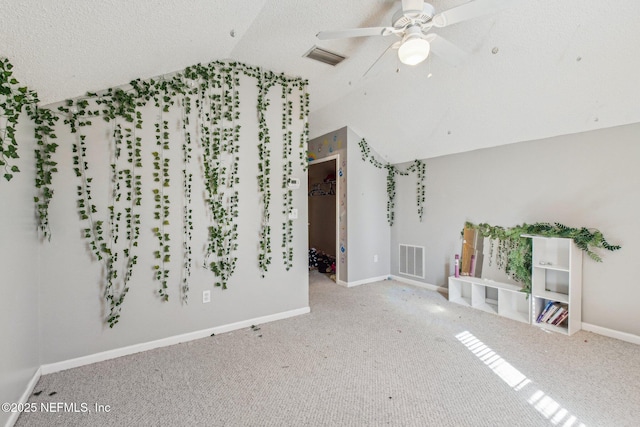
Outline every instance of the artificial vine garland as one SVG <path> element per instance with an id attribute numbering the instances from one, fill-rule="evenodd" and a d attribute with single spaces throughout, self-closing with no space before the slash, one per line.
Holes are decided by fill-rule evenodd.
<path id="1" fill-rule="evenodd" d="M 38 108 L 38 94 L 24 86 L 20 86 L 18 81 L 13 75 L 13 66 L 7 58 L 0 58 L 0 165 L 3 169 L 3 176 L 5 180 L 10 181 L 16 173 L 20 172 L 19 167 L 11 162 L 19 157 L 16 130 L 20 114 L 24 108 L 35 124 L 34 136 L 36 141 L 35 153 L 35 180 L 36 194 L 34 198 L 38 227 L 43 237 L 49 241 L 51 234 L 48 217 L 48 208 L 54 192 L 51 186 L 53 174 L 57 171 L 56 164 L 53 160 L 53 155 L 56 151 L 57 145 L 54 141 L 57 137 L 52 130 L 59 118 L 49 110 Z"/>
<path id="2" fill-rule="evenodd" d="M 36 94 L 25 87 L 20 87 L 17 79 L 13 77 L 12 64 L 5 58 L 0 59 L 0 165 L 4 170 L 3 176 L 8 182 L 13 178 L 13 174 L 20 172 L 18 166 L 11 164 L 13 160 L 19 158 L 18 149 L 18 145 L 16 139 L 16 128 L 20 114 L 24 106 L 38 101 L 33 99 Z"/>
<path id="3" fill-rule="evenodd" d="M 170 237 L 165 227 L 169 226 L 169 193 L 164 191 L 170 184 L 169 161 L 170 138 L 168 120 L 163 116 L 174 104 L 182 108 L 183 210 L 183 273 L 181 289 L 182 302 L 187 301 L 192 260 L 191 244 L 193 227 L 191 203 L 192 174 L 188 172 L 192 148 L 190 114 L 197 111 L 199 141 L 202 146 L 206 197 L 212 221 L 205 257 L 207 265 L 216 275 L 216 285 L 225 288 L 235 269 L 237 244 L 239 141 L 239 73 L 256 78 L 260 88 L 258 100 L 260 155 L 258 182 L 262 205 L 262 229 L 260 233 L 259 267 L 264 275 L 271 260 L 270 237 L 270 172 L 269 131 L 265 116 L 269 103 L 266 92 L 277 83 L 283 86 L 283 128 L 292 125 L 293 103 L 289 100 L 293 87 L 300 90 L 300 119 L 303 123 L 299 147 L 300 163 L 306 167 L 304 152 L 308 139 L 309 98 L 306 91 L 307 81 L 263 71 L 259 68 L 236 63 L 213 62 L 207 65 L 196 65 L 167 78 L 132 81 L 130 90 L 110 89 L 101 94 L 89 93 L 81 99 L 67 101 L 58 111 L 77 139 L 72 148 L 75 174 L 81 179 L 77 189 L 77 206 L 80 219 L 85 222 L 84 235 L 94 256 L 105 265 L 105 297 L 109 305 L 108 324 L 112 327 L 117 323 L 137 258 L 136 250 L 140 233 L 141 177 L 137 168 L 142 168 L 141 139 L 135 132 L 143 127 L 140 109 L 153 100 L 160 113 L 160 119 L 155 125 L 157 150 L 153 152 L 154 180 L 153 196 L 155 225 L 152 229 L 159 243 L 154 255 L 157 260 L 155 277 L 161 284 L 158 294 L 165 302 L 169 297 Z M 50 237 L 47 210 L 54 191 L 49 187 L 57 164 L 51 159 L 56 147 L 53 127 L 59 116 L 50 110 L 37 108 L 37 95 L 19 86 L 11 75 L 11 63 L 1 60 L 0 113 L 6 121 L 1 122 L 0 165 L 5 167 L 5 179 L 9 180 L 18 169 L 10 160 L 18 157 L 15 129 L 19 113 L 25 105 L 36 126 L 36 186 L 39 192 L 35 199 L 43 235 Z M 92 182 L 87 155 L 87 135 L 82 130 L 91 124 L 92 117 L 100 117 L 111 124 L 110 201 L 105 212 L 93 203 Z M 283 155 L 291 156 L 293 135 L 285 128 Z M 283 243 L 289 245 L 293 240 L 292 222 L 284 224 Z M 292 164 L 285 161 L 283 172 L 283 186 L 291 180 Z M 285 266 L 291 268 L 293 250 L 290 246 L 286 248 Z M 283 206 L 291 208 L 292 193 L 287 189 Z"/>
<path id="4" fill-rule="evenodd" d="M 258 172 L 257 179 L 260 196 L 261 213 L 262 219 L 260 226 L 258 252 L 258 266 L 262 276 L 264 278 L 272 259 L 270 216 L 270 204 L 271 200 L 270 181 L 271 170 L 270 163 L 270 136 L 265 114 L 270 104 L 267 94 L 273 83 L 273 75 L 261 73 L 258 77 L 258 94 L 257 103 L 259 134 L 258 135 Z"/>
<path id="5" fill-rule="evenodd" d="M 291 159 L 293 141 L 291 128 L 292 120 L 293 102 L 289 100 L 292 90 L 290 87 L 282 86 L 282 115 L 283 149 L 282 153 L 283 167 L 282 179 L 283 199 L 283 213 L 284 219 L 282 225 L 282 253 L 285 266 L 287 271 L 293 266 L 293 220 L 289 217 L 293 207 L 293 191 L 289 186 L 293 173 L 293 163 Z"/>
<path id="6" fill-rule="evenodd" d="M 53 159 L 53 154 L 55 154 L 58 144 L 53 141 L 58 138 L 54 133 L 53 128 L 60 117 L 53 114 L 51 110 L 38 108 L 36 104 L 29 104 L 26 111 L 35 124 L 35 131 L 36 146 L 35 151 L 35 185 L 37 193 L 34 197 L 38 227 L 43 237 L 50 241 L 51 233 L 48 216 L 49 204 L 53 197 L 54 191 L 52 188 L 52 182 L 53 174 L 57 172 L 57 164 Z"/>
<path id="7" fill-rule="evenodd" d="M 396 166 L 389 163 L 383 163 L 376 159 L 372 154 L 369 146 L 364 138 L 359 143 L 363 162 L 368 160 L 373 166 L 379 169 L 386 169 L 387 173 L 387 219 L 391 227 L 394 223 L 395 217 L 396 175 L 407 176 L 411 172 L 416 173 L 417 179 L 416 201 L 419 220 L 422 221 L 424 213 L 425 193 L 426 165 L 420 160 L 415 160 L 413 164 L 403 171 L 397 168 Z"/>
<path id="8" fill-rule="evenodd" d="M 154 94 L 155 107 L 159 109 L 159 123 L 155 123 L 156 143 L 158 150 L 152 153 L 154 170 L 153 179 L 157 186 L 153 189 L 154 199 L 154 219 L 158 222 L 153 231 L 158 243 L 158 249 L 153 253 L 157 263 L 154 267 L 155 273 L 155 278 L 161 285 L 158 294 L 163 301 L 168 301 L 169 297 L 167 291 L 168 287 L 167 283 L 170 273 L 167 266 L 170 262 L 170 235 L 166 229 L 169 225 L 170 207 L 169 195 L 165 191 L 170 185 L 169 167 L 170 159 L 166 153 L 170 150 L 169 139 L 169 125 L 163 113 L 169 113 L 170 97 Z M 160 86 L 161 92 L 167 93 L 166 81 L 163 81 Z"/>
<path id="9" fill-rule="evenodd" d="M 200 106 L 207 120 L 201 120 L 202 140 L 204 150 L 205 182 L 208 194 L 207 201 L 209 205 L 213 223 L 209 228 L 209 240 L 206 258 L 214 258 L 206 265 L 217 277 L 215 285 L 226 289 L 228 280 L 234 272 L 237 261 L 235 254 L 237 243 L 238 192 L 235 185 L 239 184 L 238 171 L 238 146 L 240 126 L 235 124 L 239 119 L 239 101 L 237 89 L 239 82 L 235 66 L 222 66 L 219 71 L 214 70 L 209 79 L 201 83 L 207 90 L 201 99 Z"/>
<path id="10" fill-rule="evenodd" d="M 477 230 L 481 236 L 490 240 L 490 249 L 489 258 L 490 264 L 495 257 L 497 267 L 501 269 L 512 279 L 523 284 L 523 292 L 531 293 L 532 241 L 533 240 L 522 235 L 537 235 L 547 237 L 554 237 L 569 238 L 592 259 L 597 262 L 602 262 L 601 258 L 593 249 L 600 248 L 611 251 L 618 251 L 622 246 L 609 244 L 599 230 L 584 228 L 572 228 L 559 223 L 550 224 L 546 223 L 523 224 L 508 228 L 490 225 L 485 223 L 477 224 L 466 222 L 464 227 Z M 497 242 L 497 252 L 495 247 Z"/>
<path id="11" fill-rule="evenodd" d="M 183 252 L 184 256 L 182 277 L 181 298 L 183 303 L 187 303 L 189 290 L 189 279 L 191 275 L 192 259 L 193 220 L 192 213 L 192 192 L 193 174 L 189 172 L 189 167 L 192 157 L 192 146 L 191 133 L 189 129 L 190 122 L 188 117 L 191 113 L 191 92 L 182 93 L 181 103 L 182 111 L 182 128 L 184 135 L 184 140 L 182 145 L 183 163 L 182 176 L 183 174 Z"/>
<path id="12" fill-rule="evenodd" d="M 110 307 L 106 321 L 112 328 L 119 320 L 123 302 L 129 290 L 129 282 L 133 273 L 133 267 L 137 262 L 136 250 L 140 234 L 140 215 L 136 209 L 142 205 L 141 177 L 136 170 L 142 166 L 141 151 L 141 139 L 135 135 L 134 123 L 136 129 L 140 129 L 142 125 L 141 115 L 137 109 L 138 104 L 134 96 L 120 89 L 114 90 L 110 89 L 104 95 L 88 94 L 94 100 L 97 107 L 91 110 L 88 99 L 67 102 L 65 106 L 58 107 L 60 112 L 65 113 L 68 117 L 64 122 L 70 126 L 71 132 L 78 135 L 77 142 L 72 146 L 74 170 L 81 182 L 77 189 L 77 205 L 80 219 L 88 223 L 83 232 L 95 257 L 105 265 L 105 298 Z M 110 168 L 111 172 L 111 188 L 106 227 L 104 219 L 100 220 L 101 213 L 93 202 L 92 191 L 92 180 L 89 171 L 86 137 L 81 128 L 91 125 L 90 117 L 100 117 L 113 124 Z M 122 156 L 123 146 L 127 156 Z M 125 242 L 120 241 L 122 236 L 126 238 Z M 123 121 L 130 124 L 122 126 Z M 124 217 L 125 225 L 121 225 Z M 119 265 L 119 257 L 123 259 Z"/>

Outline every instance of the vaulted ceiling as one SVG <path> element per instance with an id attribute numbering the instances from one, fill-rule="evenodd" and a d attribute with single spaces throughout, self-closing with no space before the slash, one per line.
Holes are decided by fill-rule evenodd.
<path id="1" fill-rule="evenodd" d="M 461 64 L 453 66 L 432 53 L 425 62 L 413 67 L 400 64 L 393 49 L 378 59 L 397 38 L 393 35 L 322 41 L 315 38 L 318 31 L 389 25 L 400 3 L 389 0 L 142 0 L 104 0 L 97 2 L 82 0 L 0 0 L 0 55 L 10 58 L 20 82 L 39 92 L 43 105 L 126 83 L 135 78 L 146 78 L 180 70 L 190 65 L 222 59 L 231 59 L 309 80 L 311 100 L 310 128 L 312 138 L 348 125 L 369 142 L 377 152 L 393 163 L 626 124 L 640 122 L 640 2 L 629 0 L 610 2 L 590 0 L 507 0 L 507 7 L 498 12 L 434 31 L 468 53 Z M 335 68 L 302 56 L 315 45 L 348 57 Z M 464 4 L 468 0 L 434 0 L 430 3 L 440 12 Z"/>

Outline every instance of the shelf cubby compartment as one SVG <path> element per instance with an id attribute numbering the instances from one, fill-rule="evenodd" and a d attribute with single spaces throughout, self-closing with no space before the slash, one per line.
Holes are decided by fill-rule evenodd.
<path id="1" fill-rule="evenodd" d="M 449 287 L 448 291 L 449 301 L 459 304 L 467 306 L 471 306 L 472 288 L 471 283 L 463 281 L 457 280 L 453 281 L 449 280 Z"/>
<path id="2" fill-rule="evenodd" d="M 472 307 L 494 314 L 498 314 L 498 301 L 494 299 L 487 298 L 487 287 L 473 282 L 472 287 L 472 296 L 471 303 Z"/>
<path id="3" fill-rule="evenodd" d="M 501 303 L 499 306 L 499 310 L 498 314 L 511 319 L 520 321 L 525 323 L 529 323 L 529 315 L 531 302 L 527 294 L 521 291 L 517 292 L 500 289 L 498 292 L 498 298 Z"/>
<path id="4" fill-rule="evenodd" d="M 571 239 L 547 237 L 527 235 L 526 237 L 533 238 L 535 248 L 532 257 L 532 266 L 537 267 L 541 267 L 560 270 L 569 271 L 570 261 L 571 247 L 573 243 Z"/>
<path id="5" fill-rule="evenodd" d="M 526 323 L 530 323 L 530 303 L 527 298 L 527 294 L 523 293 L 520 286 L 506 283 L 497 282 L 490 280 L 467 276 L 456 277 L 449 277 L 449 301 L 484 311 L 490 313 L 506 317 Z"/>
<path id="6" fill-rule="evenodd" d="M 572 314 L 569 310 L 569 315 L 564 321 L 557 325 L 552 324 L 544 322 L 537 322 L 537 318 L 542 312 L 546 306 L 548 302 L 554 302 L 561 303 L 566 305 L 566 301 L 559 301 L 555 299 L 550 299 L 534 297 L 533 300 L 534 309 L 532 313 L 533 315 L 533 323 L 537 326 L 546 330 L 557 332 L 564 334 L 569 334 L 569 326 L 571 319 Z"/>

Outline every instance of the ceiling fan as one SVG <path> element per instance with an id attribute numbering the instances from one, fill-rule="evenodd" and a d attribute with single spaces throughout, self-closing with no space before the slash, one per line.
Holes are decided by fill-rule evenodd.
<path id="1" fill-rule="evenodd" d="M 476 0 L 436 14 L 435 9 L 432 5 L 421 0 L 402 0 L 402 7 L 393 14 L 390 27 L 375 27 L 330 31 L 321 31 L 316 36 L 321 40 L 336 39 L 369 36 L 381 36 L 396 35 L 402 39 L 388 47 L 398 50 L 398 56 L 401 62 L 408 65 L 416 65 L 424 61 L 428 56 L 432 52 L 455 66 L 464 59 L 466 53 L 447 40 L 429 31 L 434 27 L 441 28 L 497 11 L 505 5 L 510 0 Z"/>

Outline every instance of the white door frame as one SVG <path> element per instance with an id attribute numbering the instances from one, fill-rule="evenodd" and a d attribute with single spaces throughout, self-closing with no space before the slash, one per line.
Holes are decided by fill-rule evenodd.
<path id="1" fill-rule="evenodd" d="M 308 162 L 309 166 L 329 161 L 335 160 L 336 186 L 335 211 L 336 216 L 335 223 L 335 242 L 336 246 L 335 250 L 336 262 L 336 283 L 338 283 L 340 279 L 339 271 L 340 271 L 340 218 L 339 214 L 340 210 L 340 206 L 339 202 L 340 198 L 340 180 L 338 176 L 338 172 L 340 163 L 340 153 L 321 158 Z"/>

